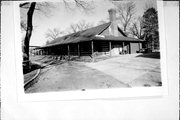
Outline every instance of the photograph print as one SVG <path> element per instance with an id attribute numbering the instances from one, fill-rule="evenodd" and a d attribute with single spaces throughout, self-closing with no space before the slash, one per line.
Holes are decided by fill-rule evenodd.
<path id="1" fill-rule="evenodd" d="M 148 87 L 162 87 L 160 60 L 160 53 L 159 28 L 158 19 L 157 0 L 151 0 L 136 1 L 132 0 L 125 1 L 101 0 L 97 1 L 79 0 L 64 0 L 57 2 L 31 2 L 23 1 L 19 4 L 20 12 L 20 16 L 21 38 L 23 63 L 22 64 L 24 80 L 24 93 L 31 93 L 57 92 L 66 91 L 85 91 L 103 89 L 123 88 Z"/>

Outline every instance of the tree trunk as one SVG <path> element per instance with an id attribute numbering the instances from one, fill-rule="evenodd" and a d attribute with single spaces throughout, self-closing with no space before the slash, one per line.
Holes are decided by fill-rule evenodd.
<path id="1" fill-rule="evenodd" d="M 24 38 L 23 52 L 24 56 L 23 54 L 23 61 L 24 61 L 26 65 L 24 66 L 27 66 L 29 69 L 29 44 L 33 28 L 32 21 L 33 15 L 35 8 L 36 2 L 32 2 L 30 5 L 30 7 L 27 13 L 27 26 L 25 40 Z"/>

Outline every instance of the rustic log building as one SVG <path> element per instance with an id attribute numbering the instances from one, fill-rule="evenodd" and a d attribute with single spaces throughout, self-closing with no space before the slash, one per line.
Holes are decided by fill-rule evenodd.
<path id="1" fill-rule="evenodd" d="M 81 31 L 60 37 L 52 41 L 47 45 L 42 47 L 38 47 L 34 49 L 34 53 L 40 55 L 65 55 L 72 56 L 70 55 L 77 56 L 89 56 L 93 57 L 95 53 L 96 54 L 107 54 L 111 56 L 115 55 L 124 54 L 130 54 L 135 53 L 141 49 L 143 40 L 127 37 L 123 32 L 118 26 L 116 22 L 116 12 L 114 9 L 110 9 L 109 11 L 108 9 L 110 20 L 110 22 L 94 27 Z"/>

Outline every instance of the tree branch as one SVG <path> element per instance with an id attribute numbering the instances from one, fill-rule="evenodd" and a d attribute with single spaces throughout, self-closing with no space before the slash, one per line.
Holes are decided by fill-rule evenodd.
<path id="1" fill-rule="evenodd" d="M 26 5 L 30 4 L 30 2 L 26 2 L 21 4 L 20 3 L 19 7 L 22 7 Z"/>
<path id="2" fill-rule="evenodd" d="M 22 6 L 21 8 L 28 9 L 31 7 Z M 36 10 L 40 10 L 42 9 L 36 8 L 34 9 Z"/>

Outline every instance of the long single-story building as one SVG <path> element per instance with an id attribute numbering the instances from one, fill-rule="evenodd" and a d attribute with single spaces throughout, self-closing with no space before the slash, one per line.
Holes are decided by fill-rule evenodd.
<path id="1" fill-rule="evenodd" d="M 52 41 L 47 45 L 45 46 L 35 48 L 33 52 L 39 55 L 65 55 L 72 56 L 70 55 L 83 56 L 89 56 L 93 57 L 95 53 L 96 54 L 107 54 L 111 56 L 115 55 L 124 54 L 130 54 L 135 53 L 141 50 L 142 48 L 142 44 L 143 40 L 129 37 L 127 37 L 119 27 L 117 24 L 116 19 L 116 10 L 114 9 L 110 9 L 109 11 L 108 9 L 110 20 L 110 22 L 94 27 L 81 31 L 63 36 L 56 39 Z"/>

